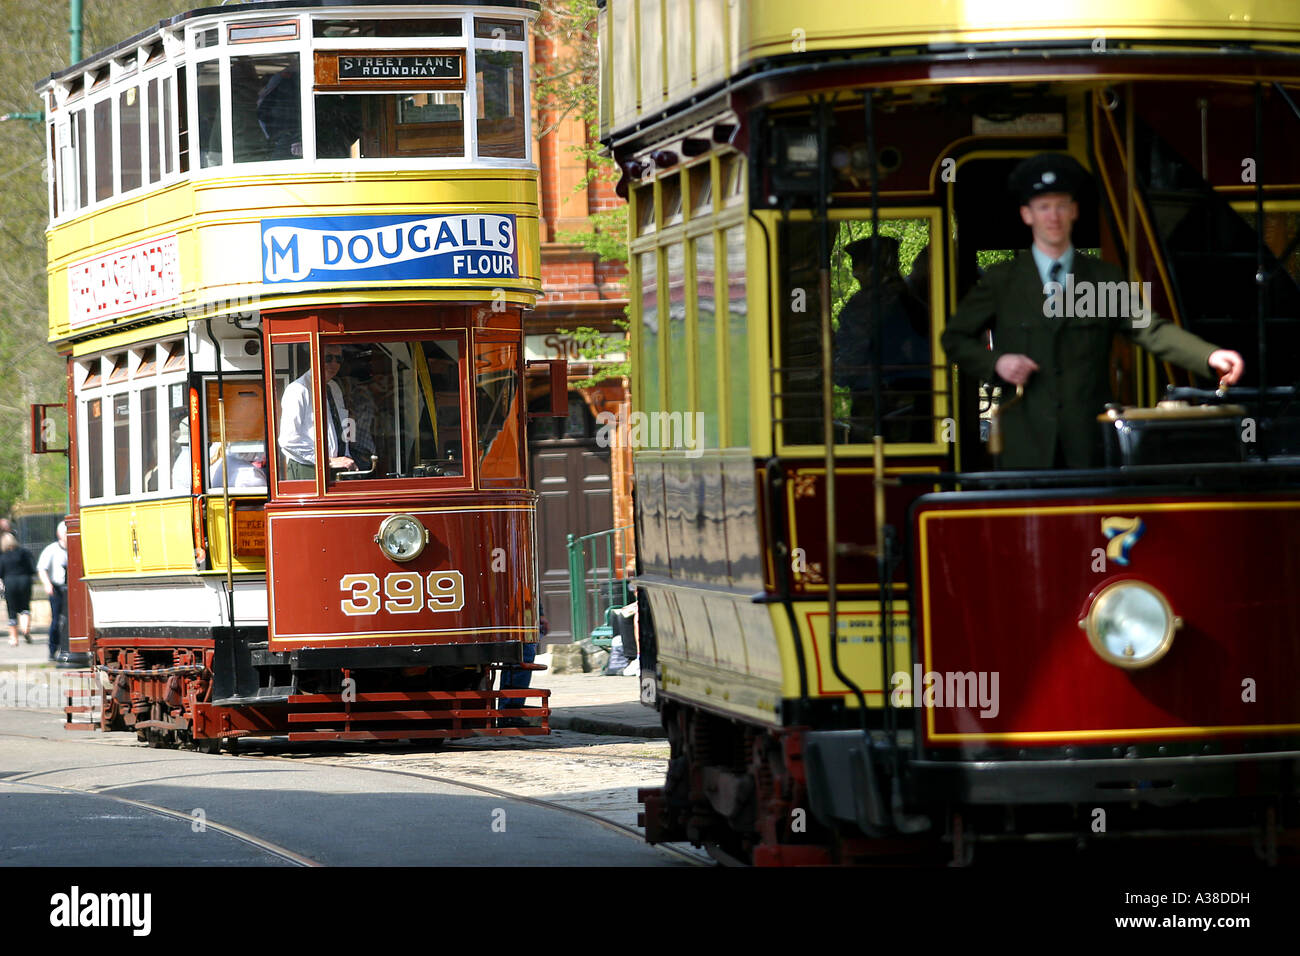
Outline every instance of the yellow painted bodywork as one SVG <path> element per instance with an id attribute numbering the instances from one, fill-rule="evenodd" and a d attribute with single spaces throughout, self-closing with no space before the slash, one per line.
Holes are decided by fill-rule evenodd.
<path id="1" fill-rule="evenodd" d="M 602 62 L 601 137 L 699 93 L 759 59 L 880 48 L 904 48 L 935 44 L 980 44 L 1049 41 L 1228 42 L 1236 44 L 1300 44 L 1300 5 L 1291 0 L 1068 0 L 1054 4 L 1033 0 L 914 0 L 908 3 L 766 0 L 609 0 L 600 29 Z"/>
<path id="2" fill-rule="evenodd" d="M 177 235 L 182 300 L 117 319 L 116 324 L 150 319 L 173 320 L 177 316 L 199 317 L 249 309 L 250 301 L 261 309 L 331 303 L 484 299 L 493 300 L 495 289 L 504 289 L 506 301 L 532 307 L 541 291 L 537 172 L 531 169 L 481 169 L 288 174 L 188 179 L 114 203 L 48 229 L 49 341 L 60 344 L 98 334 L 114 327 L 114 319 L 72 330 L 69 326 L 67 269 L 71 264 L 152 238 Z M 500 279 L 385 280 L 382 290 L 367 282 L 262 284 L 261 219 L 348 215 L 443 215 L 488 211 L 516 215 L 520 278 L 507 285 Z M 157 325 L 145 332 L 118 336 L 122 344 L 140 336 L 157 337 Z M 107 340 L 100 339 L 93 346 L 98 352 Z"/>
<path id="3" fill-rule="evenodd" d="M 835 672 L 830 653 L 826 603 L 797 601 L 794 608 L 798 634 L 792 634 L 788 615 L 780 605 L 753 605 L 745 611 L 767 618 L 762 622 L 752 619 L 732 629 L 700 626 L 687 606 L 696 598 L 687 590 L 674 590 L 674 615 L 656 615 L 657 656 L 662 694 L 771 725 L 780 724 L 779 701 L 801 697 L 799 655 L 802 650 L 808 698 L 841 698 L 849 709 L 858 707 L 856 697 Z M 874 601 L 839 601 L 837 608 L 840 636 L 839 671 L 863 692 L 867 708 L 881 708 L 897 682 L 882 679 L 880 604 Z M 893 603 L 893 672 L 911 672 L 911 654 L 905 600 Z M 687 630 L 685 641 L 675 632 L 678 619 Z M 736 643 L 735 648 L 718 648 L 720 638 Z M 714 645 L 705 647 L 701 636 L 710 635 Z M 899 705 L 910 706 L 910 697 L 904 696 Z M 674 625 L 665 629 L 664 620 Z"/>
<path id="4" fill-rule="evenodd" d="M 191 498 L 185 497 L 97 506 L 86 506 L 81 509 L 81 540 L 85 576 L 90 579 L 115 575 L 195 574 L 191 518 Z"/>
<path id="5" fill-rule="evenodd" d="M 227 532 L 225 499 L 220 495 L 211 495 L 206 498 L 206 527 L 207 543 L 212 571 L 226 571 L 229 550 Z M 232 568 L 234 573 L 251 572 L 265 573 L 266 563 L 264 556 L 241 556 L 236 554 Z M 265 498 L 249 499 L 232 497 L 231 502 L 234 506 L 237 501 L 260 500 L 264 502 Z"/>

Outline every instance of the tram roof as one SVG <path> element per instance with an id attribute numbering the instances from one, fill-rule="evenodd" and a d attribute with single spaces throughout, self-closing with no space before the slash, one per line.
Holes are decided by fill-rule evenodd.
<path id="1" fill-rule="evenodd" d="M 463 0 L 248 0 L 248 2 L 195 8 L 160 21 L 155 25 L 121 41 L 113 46 L 102 49 L 63 69 L 53 73 L 36 84 L 36 89 L 40 90 L 62 78 L 87 69 L 141 43 L 164 30 L 177 27 L 192 19 L 207 16 L 232 16 L 260 12 L 289 11 L 306 11 L 337 8 L 450 7 L 466 8 L 479 6 L 489 9 L 514 9 L 535 13 L 540 13 L 540 0 L 491 0 L 482 4 L 468 3 Z"/>
<path id="2" fill-rule="evenodd" d="M 1120 44 L 1210 55 L 1226 49 L 1239 54 L 1259 50 L 1274 56 L 1300 56 L 1300 5 L 1294 0 L 1065 0 L 1051 5 L 1037 0 L 913 0 L 907 3 L 845 3 L 841 0 L 747 0 L 742 4 L 720 0 L 601 0 L 601 139 L 619 141 L 682 109 L 706 100 L 739 77 L 779 67 L 790 73 L 824 68 L 828 61 L 874 53 L 856 68 L 891 64 L 907 57 L 945 57 L 955 61 L 976 51 L 1026 57 L 1041 51 L 1099 50 L 1110 56 Z"/>

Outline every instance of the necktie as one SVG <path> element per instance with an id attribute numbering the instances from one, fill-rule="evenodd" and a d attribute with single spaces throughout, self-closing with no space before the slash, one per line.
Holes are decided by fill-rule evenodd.
<path id="1" fill-rule="evenodd" d="M 336 445 L 342 448 L 341 454 L 345 457 L 350 457 L 350 451 L 349 444 L 346 440 L 342 429 L 332 390 L 327 382 L 325 387 L 326 397 L 326 403 L 330 419 L 332 434 L 336 439 Z M 327 451 L 331 451 L 327 446 Z"/>
<path id="2" fill-rule="evenodd" d="M 1053 261 L 1049 268 L 1049 282 L 1059 283 L 1063 267 L 1061 261 Z"/>

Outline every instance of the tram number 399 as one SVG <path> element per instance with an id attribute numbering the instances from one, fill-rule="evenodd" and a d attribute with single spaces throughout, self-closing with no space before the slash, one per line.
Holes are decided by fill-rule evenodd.
<path id="1" fill-rule="evenodd" d="M 417 572 L 393 572 L 384 576 L 382 582 L 378 575 L 371 573 L 346 574 L 340 579 L 339 588 L 350 595 L 341 602 L 342 613 L 349 616 L 375 615 L 381 610 L 395 614 L 416 614 L 426 609 L 435 612 L 449 612 L 461 610 L 464 605 L 464 582 L 462 573 L 455 570 L 429 572 L 423 576 Z"/>

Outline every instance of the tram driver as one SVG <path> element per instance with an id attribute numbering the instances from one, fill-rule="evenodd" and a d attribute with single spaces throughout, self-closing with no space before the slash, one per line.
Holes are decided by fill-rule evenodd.
<path id="1" fill-rule="evenodd" d="M 1079 215 L 1077 196 L 1089 180 L 1087 171 L 1067 154 L 1042 153 L 1022 161 L 1011 174 L 1008 185 L 1020 201 L 1019 214 L 1032 233 L 1032 247 L 1012 260 L 992 266 L 959 305 L 940 341 L 948 357 L 965 373 L 983 380 L 1025 386 L 1024 399 L 1009 407 L 1001 420 L 1006 442 L 1000 465 L 1010 469 L 1097 467 L 1103 458 L 1096 418 L 1111 399 L 1107 373 L 1113 332 L 1121 332 L 1156 356 L 1203 376 L 1219 373 L 1221 386 L 1233 385 L 1241 378 L 1245 363 L 1238 352 L 1219 348 L 1155 315 L 1146 316 L 1130 305 L 1127 315 L 1078 317 L 1048 308 L 1050 283 L 1065 283 L 1069 275 L 1076 290 L 1086 283 L 1120 283 L 1128 278 L 1120 268 L 1077 251 L 1071 243 L 1072 228 Z M 993 331 L 994 349 L 987 348 L 985 330 Z"/>
<path id="2" fill-rule="evenodd" d="M 281 415 L 278 431 L 278 444 L 286 459 L 286 480 L 312 480 L 315 476 L 315 428 L 312 389 L 313 374 L 310 369 L 285 387 L 281 401 Z M 353 470 L 355 466 L 350 446 L 350 433 L 344 431 L 342 423 L 348 420 L 348 413 L 339 384 L 333 380 L 339 371 L 343 356 L 341 344 L 321 347 L 322 377 L 326 387 L 324 404 L 327 417 L 327 443 L 330 469 L 342 471 Z"/>

